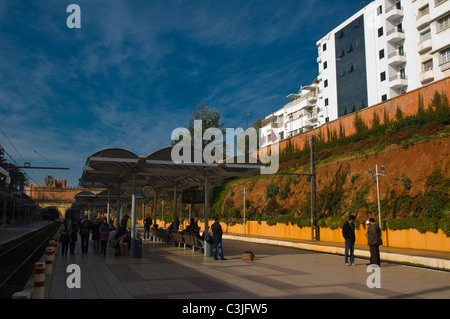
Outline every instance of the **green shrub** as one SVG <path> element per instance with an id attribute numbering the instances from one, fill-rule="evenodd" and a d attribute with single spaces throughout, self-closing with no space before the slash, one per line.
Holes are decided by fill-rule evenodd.
<path id="1" fill-rule="evenodd" d="M 328 218 L 320 219 L 319 218 L 318 225 L 320 227 L 334 229 L 342 228 L 342 227 L 345 223 L 347 220 L 337 217 L 326 217 Z"/>
<path id="2" fill-rule="evenodd" d="M 276 183 L 271 182 L 270 184 L 266 186 L 266 198 L 275 200 L 277 195 L 278 195 L 279 189 L 278 185 L 274 184 Z"/>
<path id="3" fill-rule="evenodd" d="M 403 173 L 401 176 L 401 182 L 405 189 L 406 190 L 410 190 L 412 186 L 412 182 L 411 181 L 406 174 Z"/>
<path id="4" fill-rule="evenodd" d="M 448 217 L 441 219 L 438 223 L 439 228 L 445 233 L 447 237 L 450 237 L 450 218 Z"/>

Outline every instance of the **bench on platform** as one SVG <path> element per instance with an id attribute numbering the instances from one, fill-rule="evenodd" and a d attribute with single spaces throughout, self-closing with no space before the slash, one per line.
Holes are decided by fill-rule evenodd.
<path id="1" fill-rule="evenodd" d="M 172 241 L 178 243 L 178 246 L 181 247 L 181 244 L 184 244 L 184 249 L 186 246 L 186 244 L 182 233 L 177 231 L 171 231 L 170 234 Z"/>
<path id="2" fill-rule="evenodd" d="M 204 242 L 198 239 L 196 234 L 194 233 L 187 232 L 183 232 L 183 235 L 185 244 L 192 246 L 194 252 L 195 248 L 197 248 L 201 250 L 204 249 Z"/>
<path id="3" fill-rule="evenodd" d="M 155 237 L 158 241 L 164 241 L 166 242 L 171 241 L 171 237 L 170 237 L 168 232 L 166 229 L 158 228 L 151 228 L 150 231 L 151 236 Z"/>

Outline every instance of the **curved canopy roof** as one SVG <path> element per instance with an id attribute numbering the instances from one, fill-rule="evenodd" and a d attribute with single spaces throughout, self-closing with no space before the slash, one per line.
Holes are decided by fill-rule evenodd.
<path id="1" fill-rule="evenodd" d="M 117 188 L 119 183 L 124 187 L 132 187 L 134 174 L 136 178 L 136 186 L 139 190 L 148 184 L 157 190 L 163 191 L 172 190 L 175 185 L 180 190 L 202 185 L 208 175 L 208 182 L 213 182 L 231 177 L 247 177 L 259 174 L 262 164 L 256 161 L 251 162 L 249 157 L 231 158 L 219 163 L 206 163 L 202 157 L 202 162 L 195 162 L 196 155 L 203 155 L 198 151 L 191 149 L 191 161 L 179 163 L 172 162 L 172 147 L 167 147 L 159 150 L 146 157 L 137 155 L 129 151 L 121 149 L 108 149 L 97 152 L 88 158 L 84 167 L 82 176 L 79 184 L 84 187 L 94 187 Z"/>

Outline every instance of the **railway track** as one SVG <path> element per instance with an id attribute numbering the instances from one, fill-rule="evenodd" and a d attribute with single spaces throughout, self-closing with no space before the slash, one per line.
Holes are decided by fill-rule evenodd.
<path id="1" fill-rule="evenodd" d="M 55 222 L 37 231 L 30 237 L 20 241 L 13 247 L 6 251 L 0 254 L 0 299 L 10 299 L 15 292 L 21 291 L 26 284 L 34 269 L 34 264 L 39 261 L 44 254 L 46 249 L 49 245 L 49 241 L 59 228 L 61 224 L 60 222 Z"/>

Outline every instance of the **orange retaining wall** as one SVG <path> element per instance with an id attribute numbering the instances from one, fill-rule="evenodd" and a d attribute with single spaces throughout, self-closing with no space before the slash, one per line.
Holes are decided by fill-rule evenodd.
<path id="1" fill-rule="evenodd" d="M 403 248 L 431 250 L 438 251 L 450 251 L 450 237 L 447 237 L 439 228 L 438 233 L 427 232 L 423 234 L 414 229 L 409 229 L 405 230 L 391 230 L 383 231 L 383 242 L 384 246 Z M 248 221 L 246 224 L 246 234 L 248 235 L 289 239 L 304 240 L 311 240 L 311 231 L 310 227 L 305 227 L 301 228 L 296 225 L 279 223 L 270 227 L 264 220 L 259 223 L 256 221 Z M 320 228 L 320 240 L 327 242 L 344 242 L 341 229 Z M 244 229 L 243 224 L 236 224 L 232 226 L 228 226 L 224 223 L 220 223 L 224 233 L 240 234 L 244 234 Z M 362 224 L 356 232 L 356 244 L 367 244 L 366 234 L 367 230 Z M 204 223 L 198 222 L 202 233 L 204 230 Z M 181 227 L 183 230 L 188 225 L 186 220 Z M 162 226 L 165 224 L 158 219 L 157 224 Z M 214 221 L 210 221 L 210 227 Z"/>

